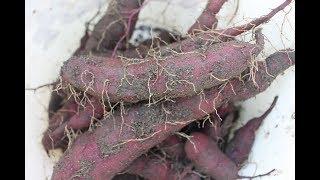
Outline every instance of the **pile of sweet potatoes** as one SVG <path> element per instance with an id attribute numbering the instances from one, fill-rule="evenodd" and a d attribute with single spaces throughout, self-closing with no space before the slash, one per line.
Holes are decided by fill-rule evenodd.
<path id="1" fill-rule="evenodd" d="M 81 40 L 81 45 L 70 59 L 62 66 L 60 76 L 54 87 L 49 106 L 49 126 L 44 134 L 42 142 L 46 151 L 57 148 L 63 148 L 64 155 L 55 166 L 52 179 L 56 180 L 79 179 L 137 179 L 182 180 L 201 179 L 229 180 L 246 177 L 238 175 L 238 171 L 246 161 L 253 145 L 256 131 L 275 105 L 278 97 L 275 97 L 270 107 L 262 116 L 253 119 L 236 131 L 230 141 L 230 130 L 237 120 L 239 108 L 234 103 L 248 99 L 266 90 L 277 76 L 295 64 L 295 51 L 291 49 L 278 51 L 261 61 L 255 59 L 264 48 L 264 37 L 260 28 L 255 27 L 266 22 L 289 4 L 292 0 L 287 0 L 265 16 L 258 18 L 247 24 L 232 28 L 216 30 L 217 19 L 216 15 L 227 0 L 209 0 L 206 8 L 189 30 L 190 36 L 176 38 L 170 33 L 164 30 L 161 36 L 134 46 L 128 43 L 138 17 L 139 10 L 149 1 L 135 0 L 111 0 L 107 12 L 97 24 L 91 33 L 87 31 L 86 36 Z M 251 43 L 236 40 L 235 36 L 253 29 L 255 42 Z"/>

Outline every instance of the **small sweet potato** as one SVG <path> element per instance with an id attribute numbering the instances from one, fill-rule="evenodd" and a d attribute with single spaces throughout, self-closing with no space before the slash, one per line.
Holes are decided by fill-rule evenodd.
<path id="1" fill-rule="evenodd" d="M 133 162 L 125 172 L 131 174 L 138 175 L 146 179 L 155 180 L 164 180 L 173 179 L 173 177 L 175 173 L 171 168 L 171 163 L 168 161 L 161 161 L 160 159 L 156 158 L 151 158 L 143 156 L 141 156 Z"/>
<path id="2" fill-rule="evenodd" d="M 106 14 L 100 20 L 95 26 L 91 34 L 86 41 L 84 51 L 93 51 L 104 52 L 114 48 L 119 43 L 118 49 L 124 49 L 127 44 L 123 43 L 124 37 L 129 38 L 134 30 L 135 23 L 138 18 L 139 7 L 140 9 L 144 0 L 112 0 L 109 4 Z"/>
<path id="3" fill-rule="evenodd" d="M 216 106 L 218 107 L 228 101 L 239 101 L 251 98 L 268 88 L 273 80 L 280 74 L 295 63 L 295 55 L 294 51 L 289 51 L 275 53 L 267 58 L 265 62 L 258 63 L 259 71 L 255 71 L 255 81 L 249 78 L 243 78 L 242 81 L 238 78 L 232 79 L 224 88 L 215 87 L 209 90 L 204 91 L 202 98 L 198 96 L 188 97 L 176 99 L 174 102 L 168 101 L 164 102 L 160 102 L 149 107 L 142 103 L 132 105 L 127 109 L 120 108 L 121 110 L 115 112 L 113 115 L 101 120 L 102 126 L 97 128 L 94 132 L 87 132 L 80 135 L 74 142 L 72 147 L 66 151 L 64 155 L 55 166 L 52 177 L 53 180 L 68 179 L 74 177 L 81 179 L 86 179 L 90 178 L 97 179 L 110 179 L 123 170 L 137 158 L 150 149 L 164 140 L 175 132 L 180 130 L 189 123 L 202 118 L 208 114 L 214 112 Z"/>
<path id="4" fill-rule="evenodd" d="M 52 116 L 61 108 L 62 108 L 63 104 L 63 101 L 65 98 L 63 94 L 60 94 L 56 91 L 52 91 L 49 102 L 48 109 L 48 115 L 50 120 Z"/>
<path id="5" fill-rule="evenodd" d="M 63 108 L 58 111 L 64 112 L 59 116 L 58 114 L 52 117 L 48 122 L 56 120 L 57 122 L 49 126 L 44 135 L 42 139 L 42 143 L 46 151 L 57 148 L 61 148 L 66 149 L 68 143 L 68 139 L 65 135 L 65 130 L 66 128 L 70 129 L 71 128 L 75 130 L 80 130 L 89 127 L 90 123 L 92 122 L 92 118 L 99 119 L 103 116 L 104 110 L 100 101 L 94 98 L 91 98 L 90 103 L 86 104 L 84 108 L 79 106 L 81 108 L 78 112 L 78 104 L 73 101 L 70 103 L 66 104 Z M 61 121 L 58 120 L 62 114 Z"/>
<path id="6" fill-rule="evenodd" d="M 201 180 L 200 176 L 196 174 L 192 173 L 187 174 L 184 178 L 183 176 L 183 179 L 180 180 Z"/>
<path id="7" fill-rule="evenodd" d="M 255 139 L 255 133 L 258 129 L 263 121 L 272 110 L 276 104 L 278 97 L 279 96 L 276 96 L 273 101 L 271 105 L 264 114 L 263 113 L 260 117 L 254 118 L 249 121 L 242 127 L 236 131 L 234 136 L 233 138 L 228 144 L 225 151 L 226 155 L 239 166 L 241 165 L 247 160 Z"/>
<path id="8" fill-rule="evenodd" d="M 216 17 L 216 15 L 219 11 L 223 5 L 227 0 L 208 0 L 207 5 L 203 12 L 202 13 L 198 18 L 194 24 L 189 28 L 188 33 L 194 33 L 198 31 L 204 31 L 210 29 L 214 29 L 217 25 L 218 21 Z"/>
<path id="9" fill-rule="evenodd" d="M 246 24 L 235 27 L 228 28 L 223 30 L 218 30 L 216 33 L 220 36 L 224 38 L 229 36 L 233 37 L 241 34 L 244 32 L 246 32 L 251 29 L 269 21 L 270 19 L 280 11 L 281 11 L 286 7 L 293 1 L 291 0 L 285 0 L 284 2 L 277 7 L 275 8 L 268 14 L 259 18 L 255 19 L 250 22 Z"/>
<path id="10" fill-rule="evenodd" d="M 164 141 L 159 144 L 159 148 L 165 152 L 167 156 L 168 156 L 173 159 L 179 159 L 185 156 L 184 149 L 184 142 L 176 135 L 172 135 L 164 140 Z"/>
<path id="11" fill-rule="evenodd" d="M 166 159 L 161 159 L 157 157 L 151 156 L 151 157 L 143 155 L 135 160 L 127 169 L 124 173 L 134 174 L 149 180 L 200 180 L 200 179 L 199 175 L 193 174 L 191 168 L 194 166 L 190 163 L 183 164 L 179 161 L 173 161 Z"/>
<path id="12" fill-rule="evenodd" d="M 67 121 L 74 115 L 76 114 L 78 108 L 78 104 L 72 99 L 71 99 L 67 101 L 66 101 L 62 107 L 55 113 L 49 118 L 49 125 L 47 129 L 44 133 L 42 140 L 42 144 L 43 144 L 45 150 L 47 151 L 51 149 L 63 147 L 68 143 L 63 139 L 59 139 L 59 141 L 52 141 L 52 137 L 49 135 L 54 131 Z"/>
<path id="13" fill-rule="evenodd" d="M 215 141 L 211 139 L 203 133 L 195 132 L 190 135 L 192 136 L 189 141 L 186 142 L 185 147 L 185 151 L 187 156 L 195 165 L 198 169 L 205 173 L 209 175 L 216 180 L 235 180 L 238 176 L 238 169 L 235 163 L 230 160 L 219 148 Z"/>

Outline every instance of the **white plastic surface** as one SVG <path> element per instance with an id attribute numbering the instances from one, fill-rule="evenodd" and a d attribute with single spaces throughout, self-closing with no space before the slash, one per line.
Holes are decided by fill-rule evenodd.
<path id="1" fill-rule="evenodd" d="M 100 4 L 102 12 L 107 6 L 107 0 L 59 0 L 51 1 L 29 0 L 26 5 L 26 83 L 25 88 L 35 87 L 52 82 L 57 78 L 62 62 L 69 58 L 74 50 L 79 46 L 79 42 L 84 33 L 84 25 L 97 11 Z M 264 173 L 272 169 L 277 169 L 272 175 L 260 179 L 279 180 L 293 180 L 295 169 L 295 121 L 294 117 L 295 109 L 295 81 L 294 66 L 276 79 L 269 89 L 255 97 L 242 103 L 243 107 L 241 112 L 240 122 L 244 123 L 251 118 L 262 114 L 269 106 L 275 95 L 279 95 L 278 103 L 272 112 L 266 119 L 257 133 L 255 144 L 249 158 L 249 163 L 241 170 L 239 174 L 250 175 Z M 41 88 L 35 92 L 31 91 L 25 91 L 26 105 L 25 150 L 26 180 L 39 180 L 50 179 L 55 158 L 48 158 L 41 145 L 41 136 L 47 125 L 47 107 L 50 93 L 49 88 Z M 171 0 L 170 4 L 166 5 L 165 0 L 151 0 L 156 2 L 151 3 L 140 14 L 141 21 L 137 24 L 149 24 L 157 26 L 165 26 L 172 30 L 176 30 L 185 33 L 206 4 L 206 0 Z M 294 48 L 294 2 L 285 11 L 278 14 L 267 24 L 263 25 L 263 33 L 271 43 L 266 43 L 265 56 L 271 54 L 275 49 Z M 237 14 L 228 26 L 232 26 L 234 22 L 238 24 L 244 23 L 248 20 L 265 14 L 283 2 L 283 0 L 239 0 L 239 8 Z M 218 27 L 222 28 L 226 26 L 236 6 L 236 0 L 229 0 L 218 15 L 219 19 Z M 244 39 L 251 40 L 251 32 Z M 166 7 L 167 11 L 162 11 L 160 7 Z"/>

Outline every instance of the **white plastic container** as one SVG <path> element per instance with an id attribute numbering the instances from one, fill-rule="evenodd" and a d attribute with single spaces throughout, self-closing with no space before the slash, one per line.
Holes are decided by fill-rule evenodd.
<path id="1" fill-rule="evenodd" d="M 52 82 L 57 78 L 62 62 L 69 58 L 78 46 L 85 29 L 84 25 L 97 11 L 100 5 L 103 12 L 107 7 L 108 1 L 98 0 L 59 0 L 51 1 L 29 0 L 26 5 L 26 83 L 25 88 L 35 87 Z M 255 143 L 249 158 L 249 163 L 241 169 L 240 174 L 249 176 L 264 173 L 276 168 L 276 171 L 271 175 L 260 179 L 279 180 L 293 180 L 295 172 L 295 121 L 294 117 L 295 109 L 295 80 L 294 67 L 290 67 L 283 75 L 279 76 L 267 90 L 255 97 L 243 102 L 239 126 L 251 118 L 262 114 L 269 106 L 275 95 L 279 95 L 279 99 L 275 108 L 266 119 L 257 133 Z M 41 145 L 42 134 L 47 125 L 47 110 L 50 92 L 47 87 L 34 91 L 25 91 L 26 105 L 25 149 L 26 180 L 39 180 L 50 179 L 54 162 L 58 158 L 49 158 L 46 154 Z M 139 24 L 144 24 L 158 26 L 164 26 L 185 33 L 199 15 L 206 4 L 206 0 L 171 0 L 165 11 L 160 8 L 166 6 L 166 0 L 150 0 L 150 4 L 141 12 Z M 295 41 L 294 2 L 283 11 L 278 14 L 268 23 L 262 26 L 263 32 L 267 39 L 264 57 L 272 53 L 277 49 L 294 48 Z M 236 8 L 236 0 L 229 0 L 218 15 L 219 23 L 217 28 L 230 27 L 234 22 L 238 25 L 265 14 L 283 2 L 283 0 L 239 0 L 239 7 L 237 13 L 229 25 L 228 21 Z M 247 41 L 252 37 L 250 33 L 242 38 Z"/>

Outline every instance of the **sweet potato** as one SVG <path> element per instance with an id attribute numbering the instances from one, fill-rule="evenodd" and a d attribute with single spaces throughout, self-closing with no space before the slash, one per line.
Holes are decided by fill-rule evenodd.
<path id="1" fill-rule="evenodd" d="M 228 157 L 239 166 L 241 165 L 247 160 L 255 139 L 255 133 L 260 126 L 263 121 L 272 110 L 276 104 L 278 97 L 279 96 L 276 96 L 273 101 L 271 105 L 264 114 L 263 113 L 260 117 L 254 118 L 249 121 L 242 127 L 236 131 L 234 136 L 232 140 L 230 141 L 226 147 L 226 148 L 225 152 Z"/>
<path id="2" fill-rule="evenodd" d="M 198 18 L 194 24 L 189 28 L 188 33 L 194 33 L 198 31 L 202 31 L 210 29 L 214 29 L 217 25 L 218 21 L 216 17 L 216 15 L 219 11 L 223 5 L 227 0 L 208 0 L 207 5 L 203 12 L 202 13 Z"/>
<path id="3" fill-rule="evenodd" d="M 238 171 L 237 167 L 234 162 L 233 162 L 220 150 L 215 141 L 214 141 L 204 134 L 199 132 L 195 132 L 191 134 L 191 140 L 186 142 L 185 147 L 185 151 L 187 156 L 195 165 L 199 169 L 203 172 L 209 175 L 216 180 L 235 180 L 238 176 Z"/>
<path id="4" fill-rule="evenodd" d="M 58 122 L 53 125 L 49 125 L 48 129 L 47 130 L 44 134 L 42 141 L 42 143 L 46 151 L 56 148 L 61 148 L 65 149 L 68 142 L 68 140 L 66 136 L 65 135 L 65 130 L 66 128 L 70 129 L 71 128 L 75 130 L 81 130 L 81 129 L 89 127 L 90 123 L 92 122 L 92 118 L 99 119 L 103 116 L 104 110 L 100 101 L 94 98 L 91 98 L 90 103 L 86 104 L 86 107 L 79 110 L 79 113 L 78 110 L 78 104 L 76 104 L 73 100 L 72 108 L 73 108 L 71 112 L 64 112 L 63 115 L 63 121 Z M 65 106 L 64 109 L 66 108 Z M 55 118 L 57 117 L 52 117 Z"/>
<path id="5" fill-rule="evenodd" d="M 49 125 L 47 129 L 44 133 L 43 137 L 42 142 L 43 145 L 45 150 L 48 151 L 48 150 L 65 146 L 68 143 L 63 139 L 62 138 L 55 142 L 51 140 L 53 138 L 49 135 L 58 128 L 62 124 L 69 120 L 72 116 L 76 114 L 78 106 L 76 102 L 72 99 L 71 99 L 67 101 L 66 101 L 64 105 L 55 113 L 49 118 Z"/>
<path id="6" fill-rule="evenodd" d="M 201 180 L 201 177 L 200 179 L 199 175 L 192 173 L 190 173 L 186 175 L 182 180 Z"/>
<path id="7" fill-rule="evenodd" d="M 219 30 L 218 29 L 217 34 L 221 35 L 221 37 L 236 36 L 242 34 L 242 33 L 247 31 L 262 24 L 267 22 L 275 15 L 280 11 L 282 10 L 293 1 L 291 0 L 286 0 L 283 3 L 274 9 L 268 14 L 259 18 L 255 19 L 250 22 L 246 24 L 235 27 L 228 28 L 223 30 Z"/>
<path id="8" fill-rule="evenodd" d="M 61 107 L 62 109 L 63 104 L 64 96 L 60 94 L 56 91 L 52 91 L 49 102 L 48 109 L 48 114 L 49 120 Z"/>
<path id="9" fill-rule="evenodd" d="M 122 111 L 116 111 L 113 115 L 101 120 L 102 126 L 97 128 L 94 132 L 87 132 L 79 136 L 74 142 L 72 147 L 66 151 L 64 155 L 55 166 L 52 177 L 53 180 L 60 179 L 68 179 L 74 177 L 81 179 L 91 178 L 98 179 L 110 179 L 123 170 L 133 161 L 147 151 L 164 140 L 175 132 L 180 130 L 189 123 L 202 118 L 208 114 L 214 112 L 216 106 L 218 107 L 228 101 L 240 101 L 253 97 L 266 89 L 275 78 L 295 63 L 295 54 L 292 50 L 288 52 L 278 52 L 268 57 L 265 62 L 258 63 L 259 71 L 255 71 L 255 81 L 249 78 L 243 78 L 242 81 L 237 78 L 230 80 L 228 84 L 222 88 L 217 87 L 204 91 L 202 96 L 197 96 L 181 98 L 173 101 L 160 102 L 149 107 L 142 103 L 132 105 L 127 109 L 120 108 Z M 268 73 L 266 71 L 267 67 Z"/>
<path id="10" fill-rule="evenodd" d="M 101 19 L 95 26 L 92 33 L 88 38 L 86 42 L 84 50 L 88 52 L 91 51 L 95 51 L 102 52 L 107 51 L 114 48 L 118 45 L 117 49 L 124 49 L 126 45 L 123 42 L 124 38 L 129 38 L 131 35 L 138 17 L 138 13 L 144 0 L 112 0 L 109 4 L 106 14 Z"/>
<path id="11" fill-rule="evenodd" d="M 130 165 L 125 172 L 131 174 L 139 175 L 139 176 L 149 180 L 200 180 L 199 176 L 193 173 L 191 169 L 194 166 L 190 163 L 188 163 L 184 164 L 179 161 L 172 161 L 165 159 L 161 159 L 157 157 L 152 157 L 141 156 L 134 161 Z"/>
<path id="12" fill-rule="evenodd" d="M 184 151 L 184 142 L 176 135 L 172 135 L 164 140 L 164 141 L 159 144 L 159 148 L 165 152 L 167 156 L 168 156 L 173 159 L 179 159 L 185 156 Z"/>
<path id="13" fill-rule="evenodd" d="M 252 56 L 257 56 L 263 48 L 264 42 L 260 29 L 255 34 L 257 43 L 253 44 L 239 41 L 231 41 L 210 45 L 204 52 L 200 49 L 196 52 L 169 56 L 164 59 L 157 59 L 151 58 L 145 59 L 140 62 L 124 62 L 119 59 L 89 56 L 77 56 L 72 58 L 65 62 L 61 70 L 61 75 L 64 80 L 83 91 L 87 89 L 89 94 L 98 97 L 107 97 L 110 102 L 117 102 L 121 101 L 134 103 L 143 100 L 157 100 L 166 97 L 174 98 L 178 97 L 191 96 L 201 91 L 222 83 L 227 79 L 236 77 L 250 65 Z"/>
<path id="14" fill-rule="evenodd" d="M 142 178 L 136 175 L 128 174 L 120 174 L 116 176 L 111 180 L 144 180 Z"/>
<path id="15" fill-rule="evenodd" d="M 143 156 L 141 156 L 132 163 L 126 171 L 126 173 L 138 175 L 146 179 L 155 180 L 164 180 L 173 179 L 173 177 L 175 173 L 171 168 L 171 163 L 168 161 L 161 161 L 160 159 L 156 158 L 151 158 Z"/>

